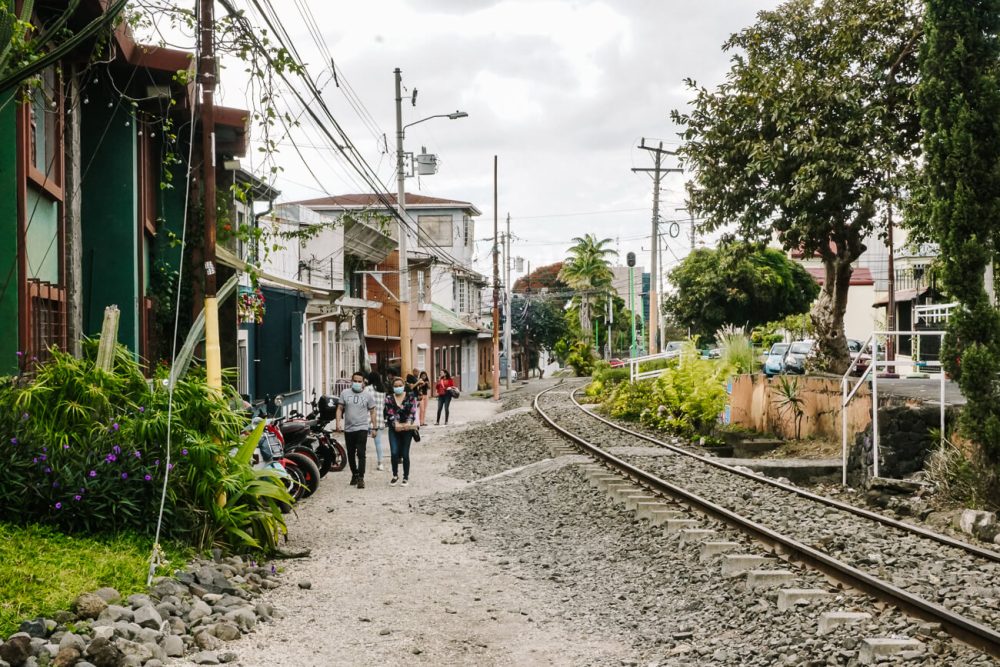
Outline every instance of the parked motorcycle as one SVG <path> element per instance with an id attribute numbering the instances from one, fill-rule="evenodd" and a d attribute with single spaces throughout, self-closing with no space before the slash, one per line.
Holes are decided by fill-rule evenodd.
<path id="1" fill-rule="evenodd" d="M 278 470 L 291 496 L 297 501 L 314 493 L 318 487 L 320 477 L 318 467 L 313 459 L 301 451 L 290 451 L 286 449 L 286 444 L 280 428 L 280 420 L 266 417 L 266 409 L 258 405 L 255 411 L 258 416 L 254 419 L 266 418 L 267 422 L 255 455 L 254 464 L 263 467 L 268 467 Z M 282 400 L 280 395 L 273 400 L 274 408 L 280 408 Z M 283 506 L 282 511 L 288 511 Z"/>
<path id="2" fill-rule="evenodd" d="M 280 422 L 280 428 L 286 444 L 286 451 L 297 451 L 312 457 L 316 461 L 321 478 L 331 471 L 342 471 L 346 466 L 346 451 L 326 427 L 336 419 L 337 398 L 325 395 L 317 398 L 314 393 L 311 403 L 312 410 L 306 417 L 295 411 L 291 412 L 289 418 Z"/>

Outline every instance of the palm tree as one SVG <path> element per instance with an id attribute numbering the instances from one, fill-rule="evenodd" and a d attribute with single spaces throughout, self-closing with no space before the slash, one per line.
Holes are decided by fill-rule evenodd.
<path id="1" fill-rule="evenodd" d="M 578 305 L 581 330 L 589 337 L 592 326 L 590 315 L 592 305 L 598 292 L 610 288 L 613 277 L 608 258 L 617 255 L 616 251 L 605 246 L 613 242 L 609 238 L 598 240 L 596 235 L 587 233 L 584 237 L 573 237 L 574 245 L 569 248 L 569 257 L 560 272 L 559 278 L 568 284 L 577 293 L 573 298 L 574 303 Z"/>

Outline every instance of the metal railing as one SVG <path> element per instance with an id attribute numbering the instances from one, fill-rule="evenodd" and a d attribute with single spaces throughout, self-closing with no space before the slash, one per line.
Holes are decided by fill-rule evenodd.
<path id="1" fill-rule="evenodd" d="M 842 428 L 842 485 L 847 487 L 848 459 L 848 443 L 847 406 L 864 382 L 870 378 L 872 393 L 872 439 L 873 473 L 875 477 L 879 477 L 878 410 L 878 371 L 881 366 L 886 369 L 907 363 L 898 361 L 879 358 L 879 348 L 887 348 L 878 344 L 879 338 L 904 335 L 917 336 L 936 336 L 944 338 L 945 331 L 875 331 L 869 337 L 841 379 L 842 393 L 841 416 Z M 859 360 L 866 349 L 871 351 L 871 358 L 868 366 L 848 392 L 848 380 L 850 375 L 858 365 Z M 945 372 L 940 368 L 940 436 L 943 443 L 945 435 Z M 941 367 L 941 361 L 928 361 L 923 364 L 928 367 Z"/>
<path id="2" fill-rule="evenodd" d="M 641 379 L 646 379 L 656 377 L 663 372 L 662 368 L 644 371 L 640 371 L 640 364 L 664 359 L 674 359 L 680 357 L 681 352 L 679 349 L 655 354 L 629 358 L 628 361 L 630 382 L 634 382 Z"/>

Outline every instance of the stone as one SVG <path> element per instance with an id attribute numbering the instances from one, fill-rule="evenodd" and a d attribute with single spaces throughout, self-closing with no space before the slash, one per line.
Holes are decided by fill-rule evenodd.
<path id="1" fill-rule="evenodd" d="M 51 663 L 51 667 L 72 667 L 77 664 L 82 656 L 82 652 L 78 648 L 71 646 L 67 646 L 59 649 L 55 657 Z"/>
<path id="2" fill-rule="evenodd" d="M 680 537 L 679 542 L 682 546 L 687 545 L 698 544 L 705 541 L 715 535 L 715 531 L 710 529 L 685 529 L 680 531 Z"/>
<path id="3" fill-rule="evenodd" d="M 141 664 L 153 657 L 153 653 L 151 648 L 141 643 L 121 638 L 117 638 L 114 643 L 126 659 L 132 657 L 136 658 Z"/>
<path id="4" fill-rule="evenodd" d="M 101 613 L 99 618 L 109 620 L 113 622 L 123 621 L 130 622 L 133 620 L 134 616 L 133 611 L 127 607 L 112 604 L 107 606 Z"/>
<path id="5" fill-rule="evenodd" d="M 857 625 L 865 622 L 871 620 L 871 614 L 863 612 L 832 611 L 822 613 L 819 618 L 818 627 L 819 634 L 827 634 L 839 627 Z"/>
<path id="6" fill-rule="evenodd" d="M 673 520 L 667 520 L 664 525 L 665 525 L 665 533 L 676 533 L 682 530 L 697 528 L 699 523 L 697 520 L 689 519 L 675 519 Z"/>
<path id="7" fill-rule="evenodd" d="M 0 658 L 8 663 L 13 667 L 21 667 L 31 654 L 31 637 L 25 633 L 17 633 L 10 637 L 7 641 L 0 645 Z"/>
<path id="8" fill-rule="evenodd" d="M 164 637 L 161 645 L 166 655 L 170 657 L 178 657 L 183 655 L 184 651 L 184 643 L 181 637 L 177 635 L 169 635 Z"/>
<path id="9" fill-rule="evenodd" d="M 114 635 L 114 627 L 110 625 L 102 626 L 94 627 L 92 631 L 93 637 L 108 640 L 112 639 Z"/>
<path id="10" fill-rule="evenodd" d="M 191 611 L 188 614 L 188 618 L 189 622 L 193 622 L 201 618 L 212 615 L 212 608 L 203 600 L 198 600 L 193 603 Z"/>
<path id="11" fill-rule="evenodd" d="M 196 664 L 203 665 L 214 665 L 221 664 L 218 655 L 215 651 L 202 651 L 190 657 L 190 660 Z"/>
<path id="12" fill-rule="evenodd" d="M 159 630 L 163 623 L 163 620 L 159 613 L 148 601 L 147 604 L 136 609 L 134 613 L 134 622 L 142 627 Z"/>
<path id="13" fill-rule="evenodd" d="M 77 615 L 69 611 L 62 610 L 53 614 L 53 620 L 60 625 L 65 625 L 77 621 L 78 619 Z"/>
<path id="14" fill-rule="evenodd" d="M 78 649 L 82 653 L 86 647 L 86 641 L 80 636 L 71 632 L 65 632 L 61 638 L 59 644 L 60 649 L 69 647 Z"/>
<path id="15" fill-rule="evenodd" d="M 20 624 L 19 631 L 27 634 L 32 637 L 44 638 L 49 635 L 44 618 L 39 617 L 34 619 L 24 621 Z"/>
<path id="16" fill-rule="evenodd" d="M 200 631 L 195 636 L 195 644 L 201 649 L 207 651 L 214 651 L 222 648 L 224 642 L 207 631 Z"/>
<path id="17" fill-rule="evenodd" d="M 228 612 L 225 616 L 226 619 L 233 622 L 238 628 L 244 632 L 250 632 L 256 624 L 257 618 L 253 611 L 248 608 L 241 608 Z"/>
<path id="18" fill-rule="evenodd" d="M 747 572 L 746 583 L 747 589 L 752 590 L 774 588 L 786 585 L 793 582 L 795 578 L 795 573 L 785 570 L 753 570 Z"/>
<path id="19" fill-rule="evenodd" d="M 778 611 L 786 611 L 791 608 L 797 606 L 807 605 L 816 600 L 823 599 L 830 596 L 830 593 L 821 589 L 784 589 L 777 592 L 777 607 Z"/>
<path id="20" fill-rule="evenodd" d="M 915 651 L 923 648 L 923 644 L 916 640 L 905 638 L 866 638 L 862 640 L 858 656 L 860 664 L 874 664 L 878 662 L 882 662 L 881 658 L 885 658 L 906 651 Z"/>
<path id="21" fill-rule="evenodd" d="M 124 656 L 117 646 L 111 643 L 109 640 L 101 638 L 95 638 L 87 648 L 84 655 L 97 667 L 122 667 L 124 660 Z"/>
<path id="22" fill-rule="evenodd" d="M 307 581 L 302 581 L 298 582 L 298 584 L 299 589 L 307 590 L 311 589 L 312 585 L 311 582 Z"/>
<path id="23" fill-rule="evenodd" d="M 758 569 L 776 561 L 765 556 L 740 554 L 738 555 L 722 555 L 721 568 L 723 576 L 731 577 L 736 576 L 750 570 Z"/>
<path id="24" fill-rule="evenodd" d="M 74 600 L 73 609 L 80 618 L 87 619 L 96 619 L 108 607 L 108 603 L 100 596 L 95 593 L 83 593 Z"/>
<path id="25" fill-rule="evenodd" d="M 120 602 L 122 598 L 119 592 L 115 589 L 111 587 L 102 587 L 93 592 L 94 594 L 99 596 L 109 604 L 114 604 Z"/>
<path id="26" fill-rule="evenodd" d="M 128 596 L 127 601 L 128 605 L 133 609 L 137 609 L 144 606 L 152 605 L 152 601 L 148 595 L 139 593 Z"/>
<path id="27" fill-rule="evenodd" d="M 274 608 L 270 603 L 264 602 L 259 602 L 255 605 L 254 610 L 256 616 L 264 620 L 270 620 L 274 613 Z"/>
<path id="28" fill-rule="evenodd" d="M 219 653 L 218 657 L 221 663 L 228 663 L 236 661 L 238 657 L 236 653 L 231 651 L 227 651 L 225 652 Z"/>
<path id="29" fill-rule="evenodd" d="M 181 597 L 189 593 L 188 586 L 175 579 L 165 578 L 155 584 L 152 589 L 154 593 L 162 599 L 171 595 Z M 192 584 L 195 580 L 191 578 Z"/>
<path id="30" fill-rule="evenodd" d="M 226 622 L 221 622 L 213 625 L 208 631 L 217 638 L 224 641 L 233 641 L 239 638 L 241 635 L 240 629 L 232 623 Z"/>
<path id="31" fill-rule="evenodd" d="M 704 562 L 723 554 L 738 549 L 741 545 L 735 542 L 704 542 L 700 545 L 699 552 L 699 560 Z"/>
<path id="32" fill-rule="evenodd" d="M 961 514 L 959 518 L 959 527 L 965 533 L 985 541 L 993 541 L 996 536 L 1000 533 L 1000 525 L 998 525 L 997 515 L 995 512 L 966 509 Z"/>

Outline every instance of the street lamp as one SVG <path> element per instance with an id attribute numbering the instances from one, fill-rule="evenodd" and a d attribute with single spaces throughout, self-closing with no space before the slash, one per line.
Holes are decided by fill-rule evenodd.
<path id="1" fill-rule="evenodd" d="M 397 164 L 397 190 L 399 267 L 400 283 L 399 290 L 401 362 L 400 373 L 404 374 L 411 369 L 411 346 L 409 312 L 409 304 L 410 296 L 407 251 L 407 235 L 404 221 L 406 213 L 405 192 L 404 155 L 403 143 L 406 128 L 431 119 L 445 117 L 452 120 L 468 117 L 467 112 L 457 111 L 452 113 L 433 115 L 403 126 L 402 116 L 401 70 L 397 67 L 394 71 L 395 85 Z"/>

